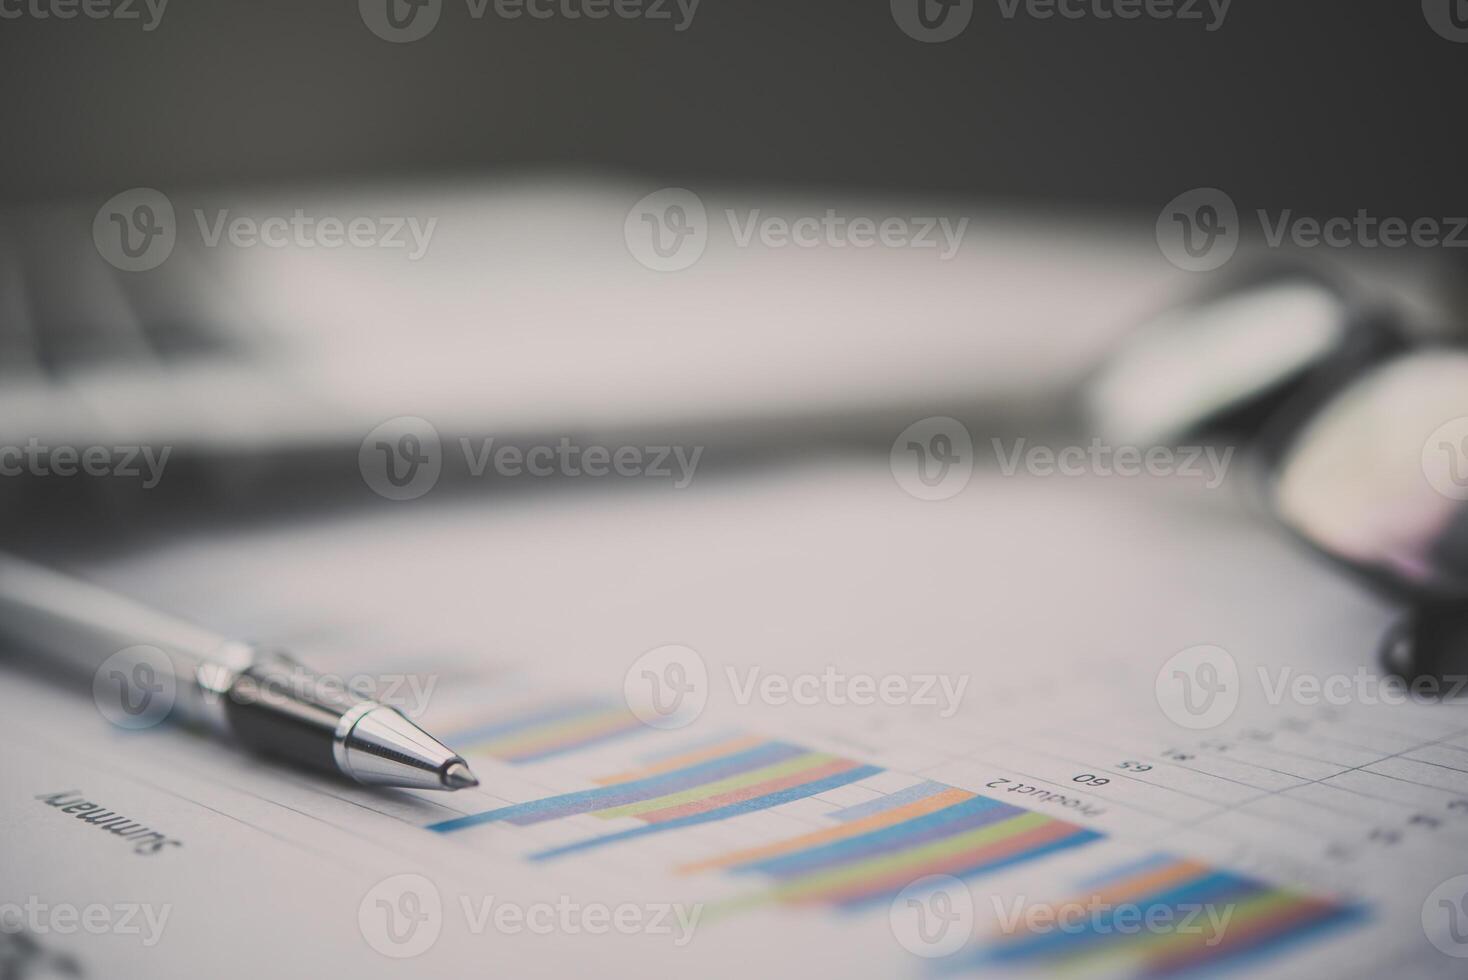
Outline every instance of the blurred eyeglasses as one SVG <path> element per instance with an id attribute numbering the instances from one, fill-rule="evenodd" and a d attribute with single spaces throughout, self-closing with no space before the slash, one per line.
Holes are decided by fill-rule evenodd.
<path id="1" fill-rule="evenodd" d="M 1273 270 L 1242 279 L 1155 317 L 1118 349 L 1086 387 L 1083 406 L 1091 424 L 1103 437 L 1132 445 L 1174 445 L 1189 439 L 1228 438 L 1245 440 L 1264 462 L 1266 500 L 1275 518 L 1308 546 L 1410 608 L 1382 643 L 1384 668 L 1410 682 L 1426 677 L 1441 682 L 1468 673 L 1468 348 L 1413 345 L 1403 316 L 1358 294 L 1351 284 L 1314 271 Z"/>

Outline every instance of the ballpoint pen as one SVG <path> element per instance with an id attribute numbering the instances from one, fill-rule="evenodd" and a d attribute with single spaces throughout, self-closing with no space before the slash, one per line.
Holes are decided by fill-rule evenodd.
<path id="1" fill-rule="evenodd" d="M 178 720 L 261 753 L 321 771 L 340 774 L 366 785 L 455 790 L 479 785 L 464 760 L 394 708 L 328 683 L 283 653 L 228 639 L 76 579 L 0 554 L 0 655 L 19 654 L 91 679 L 100 708 L 105 696 L 133 715 L 157 696 L 153 720 Z"/>

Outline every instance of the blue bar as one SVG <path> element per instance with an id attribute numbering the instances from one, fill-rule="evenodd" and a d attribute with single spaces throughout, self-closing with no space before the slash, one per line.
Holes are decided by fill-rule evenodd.
<path id="1" fill-rule="evenodd" d="M 531 855 L 531 860 L 542 861 L 622 841 L 684 827 L 719 821 L 743 814 L 769 808 L 812 796 L 881 773 L 882 769 L 872 766 L 861 766 L 833 776 L 698 814 L 643 826 L 566 845 Z"/>
<path id="2" fill-rule="evenodd" d="M 984 797 L 976 797 L 934 812 L 852 838 L 831 842 L 802 851 L 736 866 L 735 870 L 760 872 L 784 879 L 811 873 L 849 862 L 951 836 L 1022 814 L 1027 811 Z"/>
<path id="3" fill-rule="evenodd" d="M 711 782 L 739 773 L 769 765 L 804 753 L 805 749 L 785 743 L 769 742 L 732 755 L 700 763 L 644 779 L 551 797 L 451 819 L 430 825 L 428 829 L 441 833 L 451 832 L 490 822 L 511 822 L 522 826 L 559 818 L 643 801 Z"/>
<path id="4" fill-rule="evenodd" d="M 993 961 L 1005 963 L 1050 955 L 1072 955 L 1086 948 L 1114 943 L 1123 945 L 1136 939 L 1137 935 L 1120 933 L 1111 927 L 1114 909 L 1111 914 L 1098 918 L 1087 918 L 1083 929 L 1071 931 L 1056 930 L 1004 945 L 993 952 Z M 1182 904 L 1205 904 L 1222 900 L 1237 902 L 1254 896 L 1265 890 L 1260 884 L 1226 872 L 1215 871 L 1168 890 L 1127 900 L 1121 903 L 1139 909 L 1143 920 L 1154 908 L 1167 907 L 1174 910 Z"/>

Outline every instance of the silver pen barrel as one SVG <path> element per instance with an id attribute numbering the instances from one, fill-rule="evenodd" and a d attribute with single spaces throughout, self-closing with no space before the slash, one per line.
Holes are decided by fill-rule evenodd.
<path id="1" fill-rule="evenodd" d="M 225 724 L 219 697 L 237 672 L 248 666 L 255 654 L 250 647 L 87 583 L 8 556 L 0 556 L 0 632 L 11 652 L 36 659 L 47 668 L 72 675 L 78 680 L 93 681 L 109 662 L 134 659 L 122 655 L 141 647 L 159 651 L 166 659 L 176 691 L 172 712 L 180 721 L 221 730 Z M 157 657 L 151 657 L 149 666 L 158 666 Z"/>
<path id="2" fill-rule="evenodd" d="M 340 686 L 323 684 L 315 674 L 286 655 L 230 639 L 95 586 L 14 558 L 0 555 L 0 652 L 18 654 L 53 670 L 89 682 L 102 712 L 112 718 L 141 717 L 148 724 L 170 719 L 203 728 L 262 753 L 371 784 L 430 789 L 457 789 L 478 784 L 463 759 L 393 708 L 362 697 Z M 156 691 L 167 695 L 150 704 L 149 696 Z"/>

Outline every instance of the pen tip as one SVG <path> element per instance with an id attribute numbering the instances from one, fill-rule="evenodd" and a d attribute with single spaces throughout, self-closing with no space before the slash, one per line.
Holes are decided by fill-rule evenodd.
<path id="1" fill-rule="evenodd" d="M 441 778 L 444 787 L 451 790 L 476 787 L 479 785 L 479 781 L 462 760 L 452 763 L 443 770 Z"/>

